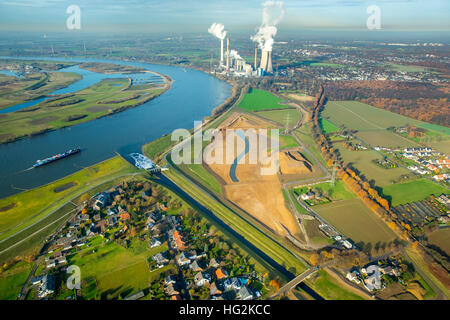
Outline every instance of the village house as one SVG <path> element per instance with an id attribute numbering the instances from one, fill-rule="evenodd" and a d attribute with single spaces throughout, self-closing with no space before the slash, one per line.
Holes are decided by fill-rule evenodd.
<path id="1" fill-rule="evenodd" d="M 218 295 L 222 294 L 222 291 L 217 287 L 216 282 L 213 282 L 210 287 L 210 294 L 211 296 Z"/>
<path id="2" fill-rule="evenodd" d="M 152 258 L 158 265 L 158 267 L 161 267 L 170 262 L 169 261 L 166 257 L 165 254 L 166 253 L 158 253 L 154 255 L 153 254 Z"/>
<path id="3" fill-rule="evenodd" d="M 248 286 L 242 286 L 239 290 L 237 296 L 242 300 L 252 300 L 254 298 L 253 294 L 249 288 L 246 287 Z"/>
<path id="4" fill-rule="evenodd" d="M 228 274 L 226 270 L 222 268 L 218 268 L 215 273 L 218 280 L 228 277 Z"/>
<path id="5" fill-rule="evenodd" d="M 175 284 L 176 283 L 176 279 L 175 276 L 171 275 L 170 275 L 166 277 L 164 281 L 165 281 L 165 285 Z"/>
<path id="6" fill-rule="evenodd" d="M 108 226 L 114 226 L 118 221 L 118 220 L 117 216 L 109 216 L 107 220 Z"/>
<path id="7" fill-rule="evenodd" d="M 355 270 L 351 272 L 348 272 L 346 276 L 347 279 L 356 283 L 359 284 L 360 282 L 359 277 L 358 279 L 359 273 Z"/>
<path id="8" fill-rule="evenodd" d="M 56 288 L 56 279 L 54 275 L 45 274 L 37 283 L 38 285 L 39 283 L 38 296 L 39 298 L 43 298 L 55 292 Z"/>
<path id="9" fill-rule="evenodd" d="M 194 280 L 195 284 L 199 287 L 206 285 L 204 284 L 209 284 L 211 280 L 211 276 L 207 273 L 203 272 L 199 272 L 195 275 Z"/>
<path id="10" fill-rule="evenodd" d="M 301 196 L 302 201 L 303 200 L 307 200 L 312 199 L 316 196 L 315 195 L 312 191 L 308 191 L 307 193 L 303 193 Z"/>
<path id="11" fill-rule="evenodd" d="M 152 238 L 152 240 L 150 242 L 150 247 L 153 248 L 160 246 L 162 244 L 160 240 L 157 238 Z"/>
<path id="12" fill-rule="evenodd" d="M 114 208 L 108 208 L 106 213 L 108 216 L 112 216 L 117 214 L 117 210 Z"/>
<path id="13" fill-rule="evenodd" d="M 367 278 L 365 279 L 364 280 L 364 285 L 368 291 L 379 290 L 381 289 L 381 284 L 380 271 L 378 266 L 376 265 L 371 265 L 366 269 L 361 269 L 361 271 L 367 274 Z"/>
<path id="14" fill-rule="evenodd" d="M 167 295 L 169 296 L 178 295 L 179 293 L 179 292 L 176 287 L 176 284 L 174 284 L 170 283 L 172 284 L 167 285 L 164 290 Z"/>
<path id="15" fill-rule="evenodd" d="M 195 272 L 199 271 L 203 271 L 203 269 L 199 262 L 196 259 L 195 261 L 191 263 L 189 267 L 190 267 L 191 270 Z"/>
<path id="16" fill-rule="evenodd" d="M 208 266 L 211 268 L 215 268 L 219 267 L 219 263 L 217 262 L 215 258 L 212 258 L 209 263 Z"/>
<path id="17" fill-rule="evenodd" d="M 184 252 L 182 252 L 176 259 L 178 265 L 181 266 L 186 265 L 191 263 L 191 259 L 190 261 L 188 254 Z"/>

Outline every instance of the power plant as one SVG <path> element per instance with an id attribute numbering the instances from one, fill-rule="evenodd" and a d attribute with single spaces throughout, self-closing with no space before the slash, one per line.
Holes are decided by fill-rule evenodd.
<path id="1" fill-rule="evenodd" d="M 272 50 L 261 50 L 261 56 L 258 68 L 258 47 L 255 47 L 254 56 L 254 63 L 249 64 L 239 55 L 237 51 L 231 49 L 230 41 L 230 37 L 226 37 L 226 49 L 224 46 L 225 37 L 220 39 L 220 59 L 218 69 L 213 72 L 219 71 L 225 74 L 232 74 L 236 76 L 262 76 L 273 73 L 272 54 Z"/>
<path id="2" fill-rule="evenodd" d="M 262 51 L 262 54 L 260 68 L 265 72 L 269 73 L 273 73 L 272 58 L 272 52 L 270 51 Z"/>

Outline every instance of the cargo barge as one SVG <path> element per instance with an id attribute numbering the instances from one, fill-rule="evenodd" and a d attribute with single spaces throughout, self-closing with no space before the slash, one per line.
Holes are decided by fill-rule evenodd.
<path id="1" fill-rule="evenodd" d="M 70 156 L 78 153 L 82 151 L 81 150 L 80 148 L 75 148 L 77 149 L 72 149 L 60 154 L 55 155 L 51 157 L 41 160 L 37 160 L 33 167 L 34 168 L 40 167 L 53 162 Z"/>

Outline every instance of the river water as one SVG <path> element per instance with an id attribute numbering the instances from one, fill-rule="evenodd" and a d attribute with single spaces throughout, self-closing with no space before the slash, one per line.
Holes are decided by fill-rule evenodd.
<path id="1" fill-rule="evenodd" d="M 0 199 L 19 192 L 23 189 L 28 189 L 43 185 L 68 175 L 83 168 L 107 159 L 114 156 L 116 152 L 125 155 L 135 152 L 140 152 L 142 145 L 180 128 L 191 129 L 194 125 L 194 120 L 201 120 L 206 116 L 210 115 L 213 108 L 223 103 L 225 99 L 231 95 L 231 86 L 211 76 L 199 71 L 177 67 L 134 62 L 127 62 L 111 60 L 47 58 L 43 57 L 23 58 L 13 57 L 17 59 L 25 59 L 86 62 L 105 62 L 136 66 L 170 76 L 174 81 L 171 89 L 159 97 L 140 106 L 109 116 L 89 122 L 24 139 L 11 143 L 0 145 Z M 72 67 L 64 70 L 85 73 L 83 79 L 57 93 L 66 93 L 80 90 L 99 81 L 103 78 L 110 78 L 116 75 L 99 75 L 97 79 L 91 75 L 85 75 L 92 72 Z M 80 153 L 37 169 L 28 170 L 36 161 L 70 149 L 78 146 L 84 150 Z M 153 81 L 158 81 L 153 74 L 148 73 L 148 77 L 153 77 Z M 142 74 L 135 75 L 142 78 Z"/>

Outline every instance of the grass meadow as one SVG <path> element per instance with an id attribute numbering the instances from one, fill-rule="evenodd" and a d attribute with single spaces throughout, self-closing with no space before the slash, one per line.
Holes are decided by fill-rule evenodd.
<path id="1" fill-rule="evenodd" d="M 281 104 L 282 100 L 281 99 L 266 91 L 257 89 L 252 89 L 249 93 L 245 95 L 241 102 L 239 103 L 238 107 L 250 112 L 255 111 L 267 110 L 276 109 L 290 108 L 291 107 Z"/>
<path id="2" fill-rule="evenodd" d="M 354 241 L 355 243 L 360 242 L 376 244 L 378 242 L 387 243 L 395 239 L 396 237 L 393 231 L 369 209 L 365 205 L 360 199 L 350 199 L 348 200 L 339 201 L 314 207 L 314 210 L 323 218 L 346 236 Z"/>

